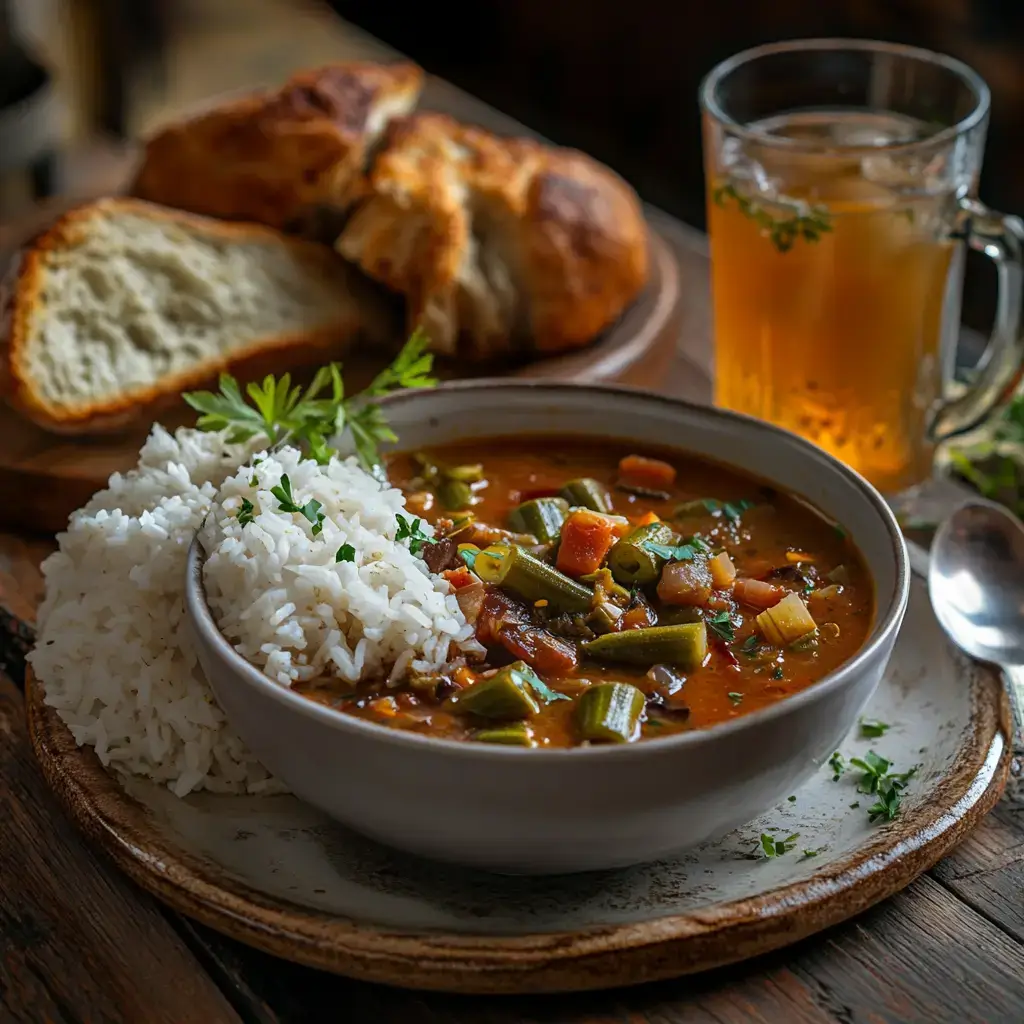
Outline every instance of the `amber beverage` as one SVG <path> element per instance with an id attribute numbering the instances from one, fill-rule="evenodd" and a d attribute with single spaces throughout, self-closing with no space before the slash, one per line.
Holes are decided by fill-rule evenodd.
<path id="1" fill-rule="evenodd" d="M 978 76 L 947 58 L 886 44 L 803 41 L 741 55 L 715 70 L 704 85 L 705 142 L 715 335 L 715 404 L 767 420 L 804 435 L 863 474 L 886 493 L 899 494 L 931 474 L 934 442 L 977 423 L 1013 378 L 1022 358 L 1016 310 L 1006 310 L 994 336 L 989 361 L 973 390 L 948 401 L 957 338 L 964 238 L 994 256 L 1011 291 L 1021 222 L 988 213 L 971 195 L 980 163 L 985 119 L 969 121 L 987 95 Z M 916 72 L 919 91 L 949 75 L 965 93 L 943 124 L 921 116 L 912 90 L 886 95 L 895 67 L 903 84 Z M 999 241 L 988 251 L 982 237 Z"/>

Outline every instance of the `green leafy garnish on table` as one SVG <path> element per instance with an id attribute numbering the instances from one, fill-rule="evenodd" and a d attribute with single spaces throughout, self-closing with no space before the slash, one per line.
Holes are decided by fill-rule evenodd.
<path id="1" fill-rule="evenodd" d="M 882 736 L 888 731 L 891 726 L 887 723 L 877 720 L 860 719 L 860 734 L 862 738 L 877 738 Z"/>
<path id="2" fill-rule="evenodd" d="M 788 252 L 799 238 L 812 243 L 820 240 L 820 236 L 833 230 L 830 213 L 827 208 L 789 201 L 771 200 L 769 204 L 778 214 L 770 213 L 765 204 L 758 202 L 743 194 L 733 184 L 725 184 L 712 189 L 712 199 L 718 205 L 725 208 L 730 201 L 735 203 L 740 212 L 759 226 L 780 254 Z"/>
<path id="3" fill-rule="evenodd" d="M 765 857 L 770 858 L 781 856 L 794 848 L 796 840 L 799 838 L 799 833 L 794 833 L 782 839 L 777 839 L 766 833 L 762 833 L 760 837 L 760 845 Z"/>
<path id="4" fill-rule="evenodd" d="M 197 428 L 210 431 L 226 430 L 231 443 L 242 443 L 262 434 L 271 446 L 292 443 L 304 447 L 308 457 L 324 465 L 337 452 L 326 441 L 349 431 L 362 466 L 370 470 L 379 464 L 378 444 L 397 440 L 376 400 L 401 389 L 433 387 L 438 381 L 431 374 L 433 356 L 428 352 L 429 338 L 419 329 L 407 341 L 391 365 L 380 372 L 362 393 L 346 397 L 340 363 L 332 363 L 320 369 L 308 387 L 293 385 L 289 372 L 279 378 L 269 375 L 260 383 L 249 383 L 242 395 L 238 382 L 230 374 L 221 374 L 218 393 L 206 391 L 185 393 L 184 400 L 199 413 Z"/>
<path id="5" fill-rule="evenodd" d="M 837 750 L 829 759 L 828 764 L 833 773 L 833 777 L 832 781 L 838 781 L 846 770 L 846 764 L 844 758 Z"/>

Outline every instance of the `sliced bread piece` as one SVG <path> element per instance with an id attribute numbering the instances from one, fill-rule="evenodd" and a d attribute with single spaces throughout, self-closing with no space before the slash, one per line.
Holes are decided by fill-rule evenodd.
<path id="1" fill-rule="evenodd" d="M 45 429 L 70 434 L 118 430 L 175 401 L 182 390 L 207 383 L 224 369 L 245 376 L 336 359 L 359 334 L 376 341 L 390 333 L 390 312 L 370 285 L 328 247 L 295 239 L 268 228 L 245 224 L 229 224 L 132 199 L 110 198 L 84 205 L 67 213 L 19 254 L 0 292 L 0 372 L 4 396 L 16 408 Z"/>

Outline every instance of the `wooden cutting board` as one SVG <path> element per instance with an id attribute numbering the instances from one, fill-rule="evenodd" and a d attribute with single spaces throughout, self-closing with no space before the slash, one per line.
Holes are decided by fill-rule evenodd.
<path id="1" fill-rule="evenodd" d="M 0 403 L 0 519 L 0 527 L 51 534 L 63 529 L 69 515 L 105 484 L 112 473 L 132 469 L 152 422 L 130 432 L 106 437 L 70 438 L 48 434 Z M 643 387 L 656 387 L 665 379 L 678 339 L 681 314 L 679 268 L 669 244 L 652 230 L 651 276 L 647 289 L 616 324 L 585 350 L 516 366 L 492 367 L 476 371 L 477 376 L 501 374 L 589 382 L 621 382 Z M 353 352 L 344 357 L 346 378 L 354 390 L 384 365 Z M 42 227 L 38 211 L 27 219 L 20 232 L 5 230 L 5 237 L 26 239 Z M 160 416 L 160 421 L 169 428 L 194 422 L 194 414 L 183 404 L 180 413 Z M 463 368 L 439 366 L 441 377 L 466 376 Z M 9 253 L 0 252 L 0 266 L 5 266 Z"/>

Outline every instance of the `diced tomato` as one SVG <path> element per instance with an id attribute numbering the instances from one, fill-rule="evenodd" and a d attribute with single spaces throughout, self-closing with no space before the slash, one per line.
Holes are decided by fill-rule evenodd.
<path id="1" fill-rule="evenodd" d="M 733 595 L 736 600 L 758 608 L 769 608 L 780 602 L 787 594 L 786 589 L 761 580 L 747 579 L 737 579 L 733 587 Z"/>
<path id="2" fill-rule="evenodd" d="M 604 515 L 585 509 L 578 509 L 568 517 L 562 528 L 556 563 L 557 569 L 575 578 L 597 572 L 600 568 L 614 541 L 611 521 Z"/>
<path id="3" fill-rule="evenodd" d="M 458 590 L 471 585 L 477 581 L 477 577 L 469 570 L 467 566 L 463 565 L 453 569 L 443 571 L 441 575 L 446 579 L 454 590 Z"/>
<path id="4" fill-rule="evenodd" d="M 652 609 L 645 601 L 638 601 L 626 611 L 620 620 L 620 630 L 645 628 L 653 625 L 656 620 Z"/>
<path id="5" fill-rule="evenodd" d="M 663 490 L 672 486 L 676 478 L 676 469 L 666 462 L 637 455 L 630 455 L 623 458 L 619 464 L 620 479 L 625 483 L 652 489 Z"/>
<path id="6" fill-rule="evenodd" d="M 516 657 L 526 662 L 540 674 L 556 676 L 567 674 L 577 667 L 578 659 L 575 647 L 568 642 L 540 628 L 507 623 L 500 630 L 498 638 L 503 647 Z"/>

